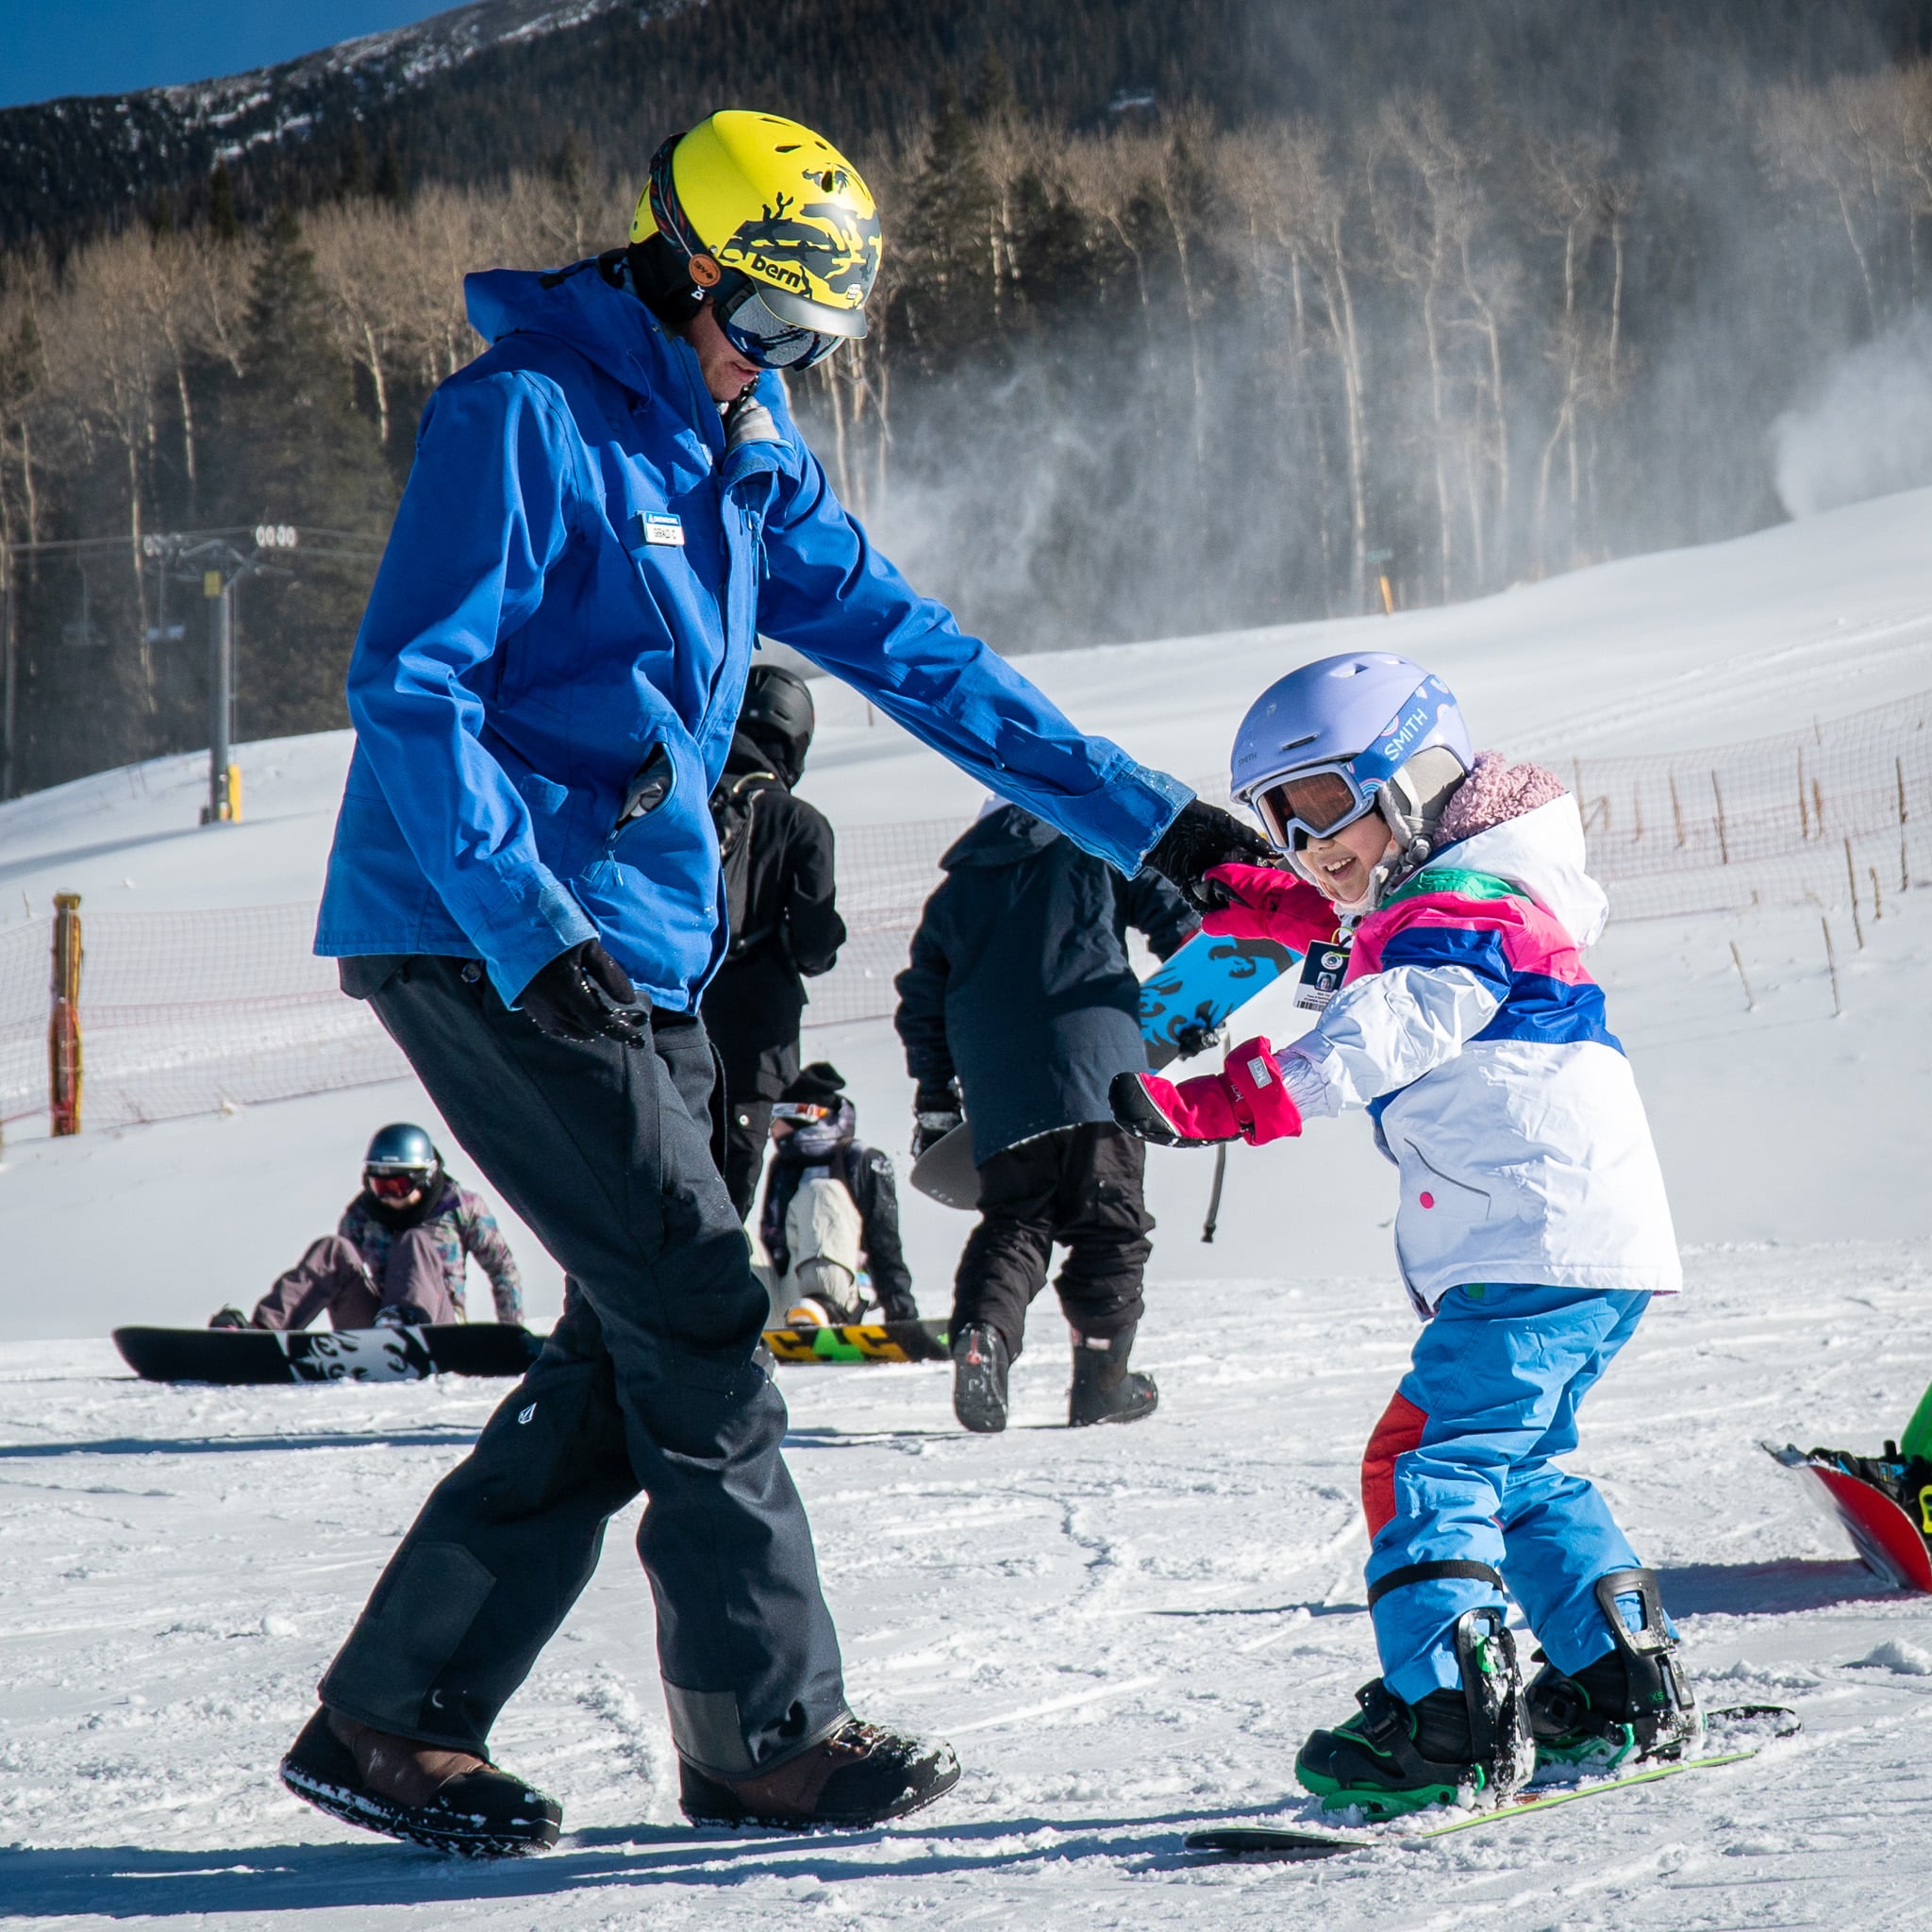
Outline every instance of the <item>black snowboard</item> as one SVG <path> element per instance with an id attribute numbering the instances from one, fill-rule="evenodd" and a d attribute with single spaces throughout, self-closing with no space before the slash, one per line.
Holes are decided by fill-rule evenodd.
<path id="1" fill-rule="evenodd" d="M 415 1380 L 442 1372 L 475 1376 L 521 1376 L 541 1349 L 541 1340 L 521 1326 L 479 1323 L 415 1327 L 279 1332 L 253 1329 L 176 1329 L 134 1326 L 113 1330 L 112 1340 L 129 1367 L 142 1379 L 236 1386 L 300 1382 Z"/>

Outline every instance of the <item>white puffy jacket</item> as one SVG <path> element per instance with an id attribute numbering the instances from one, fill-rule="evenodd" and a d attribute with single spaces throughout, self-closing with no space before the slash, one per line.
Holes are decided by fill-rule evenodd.
<path id="1" fill-rule="evenodd" d="M 1450 1288 L 1482 1282 L 1672 1292 L 1682 1285 L 1669 1205 L 1638 1089 L 1620 1043 L 1606 1028 L 1603 995 L 1581 963 L 1607 919 L 1607 898 L 1586 871 L 1583 830 L 1574 799 L 1564 796 L 1444 849 L 1359 926 L 1345 985 L 1309 1033 L 1279 1053 L 1285 1086 L 1306 1117 L 1363 1106 L 1374 1119 L 1378 1143 L 1400 1169 L 1401 1199 L 1394 1226 L 1398 1258 L 1411 1298 L 1425 1316 Z"/>

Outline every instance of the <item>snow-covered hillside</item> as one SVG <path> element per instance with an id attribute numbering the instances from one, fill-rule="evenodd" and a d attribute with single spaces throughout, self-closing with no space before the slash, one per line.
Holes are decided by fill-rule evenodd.
<path id="1" fill-rule="evenodd" d="M 191 1321 L 255 1293 L 340 1211 L 373 1125 L 433 1113 L 412 1082 L 57 1142 L 16 1131 L 0 1164 L 0 1479 L 8 1491 L 8 1561 L 0 1567 L 0 1923 L 102 1924 L 197 1915 L 215 1924 L 398 1928 L 801 1922 L 1502 1927 L 1925 1924 L 1932 1859 L 1913 1821 L 1932 1791 L 1932 1648 L 1922 1603 L 1875 1585 L 1756 1441 L 1872 1446 L 1898 1430 L 1932 1368 L 1932 1193 L 1921 1175 L 1932 1086 L 1932 893 L 1909 891 L 1840 947 L 1843 1017 L 1835 1019 L 1815 908 L 1614 926 L 1592 959 L 1651 1107 L 1688 1259 L 1689 1292 L 1659 1307 L 1588 1409 L 1580 1466 L 1601 1475 L 1682 1621 L 1708 1700 L 1794 1702 L 1808 1728 L 1757 1762 L 1447 1842 L 1312 1869 L 1195 1870 L 1177 1848 L 1196 1822 L 1300 1815 L 1289 1770 L 1296 1743 L 1372 1674 L 1354 1464 L 1413 1333 L 1387 1255 L 1392 1184 L 1359 1121 L 1324 1124 L 1290 1148 L 1234 1154 L 1217 1244 L 1199 1242 L 1206 1160 L 1158 1153 L 1150 1166 L 1157 1243 L 1141 1355 L 1162 1381 L 1160 1414 L 1129 1431 L 1065 1432 L 1062 1324 L 1043 1303 L 1016 1376 L 1021 1427 L 990 1441 L 956 1430 L 944 1370 L 785 1371 L 791 1441 L 860 1707 L 955 1737 L 969 1776 L 929 1817 L 850 1840 L 699 1838 L 682 1828 L 653 1663 L 650 1601 L 621 1532 L 578 1610 L 499 1728 L 499 1751 L 564 1797 L 569 1837 L 547 1859 L 477 1871 L 341 1831 L 280 1793 L 272 1765 L 393 1540 L 500 1392 L 482 1385 L 219 1392 L 133 1384 L 100 1337 L 117 1321 Z M 1214 773 L 1247 699 L 1280 670 L 1358 640 L 1404 648 L 1452 679 L 1486 743 L 1549 756 L 1692 748 L 1802 726 L 1932 687 L 1932 492 L 1916 492 L 1705 550 L 1632 560 L 1446 611 L 1026 659 L 1026 668 L 1080 721 L 1191 778 Z M 347 745 L 334 736 L 243 749 L 248 822 L 201 832 L 195 760 L 163 760 L 0 807 L 0 926 L 75 889 L 96 908 L 281 904 L 315 893 Z M 974 809 L 979 793 L 851 697 L 821 685 L 822 736 L 805 789 L 843 826 Z M 897 1151 L 910 1094 L 885 1022 L 808 1035 L 852 1078 L 864 1131 Z M 906 1218 L 918 1293 L 938 1313 L 966 1221 L 913 1197 Z M 556 1309 L 557 1272 L 513 1224 L 540 1318 Z M 1279 1038 L 1295 1024 L 1280 1001 L 1254 1010 Z"/>

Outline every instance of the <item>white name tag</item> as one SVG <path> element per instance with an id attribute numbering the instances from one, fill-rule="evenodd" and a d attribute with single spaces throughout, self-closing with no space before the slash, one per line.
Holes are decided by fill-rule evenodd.
<path id="1" fill-rule="evenodd" d="M 676 514 L 639 512 L 636 519 L 643 542 L 647 545 L 683 546 L 686 541 L 680 519 Z"/>

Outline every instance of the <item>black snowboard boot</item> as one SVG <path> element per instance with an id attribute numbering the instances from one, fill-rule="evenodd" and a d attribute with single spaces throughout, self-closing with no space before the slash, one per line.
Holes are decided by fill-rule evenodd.
<path id="1" fill-rule="evenodd" d="M 1520 1690 L 1513 1639 L 1499 1607 L 1465 1612 L 1456 1626 L 1456 1646 L 1463 1682 L 1459 1688 L 1434 1690 L 1410 1707 L 1378 1678 L 1357 1692 L 1360 1713 L 1334 1729 L 1312 1732 L 1295 1760 L 1295 1778 L 1331 1811 L 1353 1807 L 1371 1819 L 1399 1816 L 1435 1804 L 1501 1805 L 1526 1781 L 1536 1765 Z"/>
<path id="2" fill-rule="evenodd" d="M 791 1831 L 861 1829 L 911 1813 L 935 1801 L 958 1782 L 961 1770 L 950 1746 L 893 1734 L 850 1718 L 827 1739 L 768 1773 L 740 1780 L 716 1780 L 680 1758 L 680 1807 L 692 1823 L 729 1825 L 755 1824 Z"/>
<path id="3" fill-rule="evenodd" d="M 1702 1745 L 1706 1729 L 1692 1690 L 1674 1659 L 1677 1642 L 1666 1624 L 1655 1573 L 1645 1568 L 1614 1572 L 1598 1580 L 1594 1591 L 1614 1638 L 1611 1650 L 1570 1676 L 1546 1661 L 1527 1689 L 1527 1700 L 1540 1764 L 1596 1774 L 1693 1756 Z M 1640 1597 L 1643 1628 L 1630 1631 L 1615 1600 L 1620 1593 Z"/>
<path id="4" fill-rule="evenodd" d="M 951 1340 L 955 1370 L 954 1406 L 957 1418 L 967 1430 L 975 1433 L 999 1433 L 1008 1426 L 1009 1356 L 1004 1338 L 989 1324 L 969 1324 Z"/>
<path id="5" fill-rule="evenodd" d="M 1073 1345 L 1073 1374 L 1069 1395 L 1069 1426 L 1079 1427 L 1104 1423 L 1129 1423 L 1152 1414 L 1158 1406 L 1158 1391 L 1151 1375 L 1129 1370 L 1127 1365 L 1136 1329 L 1128 1328 L 1108 1339 L 1074 1335 Z"/>
<path id="6" fill-rule="evenodd" d="M 512 1774 L 468 1756 L 382 1733 L 323 1709 L 315 1713 L 282 1760 L 279 1776 L 292 1793 L 344 1823 L 471 1857 L 520 1856 L 555 1845 L 560 1830 L 561 1806 Z"/>

